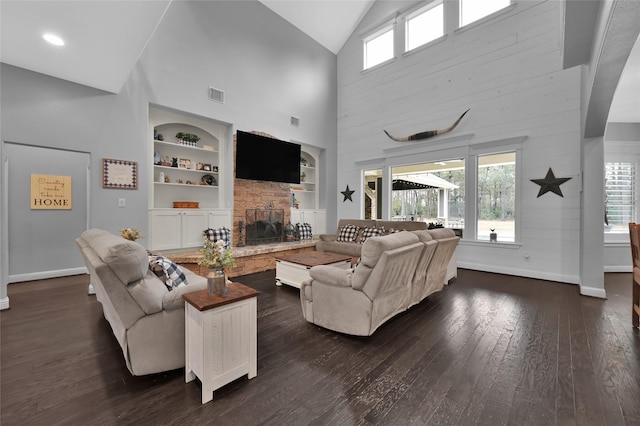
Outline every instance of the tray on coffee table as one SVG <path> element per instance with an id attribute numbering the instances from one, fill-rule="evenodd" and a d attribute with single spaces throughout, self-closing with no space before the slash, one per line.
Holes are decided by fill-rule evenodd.
<path id="1" fill-rule="evenodd" d="M 321 265 L 328 265 L 345 269 L 351 268 L 351 257 L 346 255 L 336 253 L 313 251 L 293 254 L 279 257 L 276 257 L 276 285 L 280 287 L 283 283 L 299 289 L 303 281 L 310 279 L 309 270 L 311 267 Z"/>

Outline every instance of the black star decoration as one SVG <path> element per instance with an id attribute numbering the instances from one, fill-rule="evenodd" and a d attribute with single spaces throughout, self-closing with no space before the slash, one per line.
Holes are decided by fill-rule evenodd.
<path id="1" fill-rule="evenodd" d="M 341 192 L 342 193 L 344 197 L 343 201 L 344 203 L 347 199 L 348 200 L 353 202 L 352 198 L 352 194 L 356 191 L 352 190 L 350 190 L 348 184 L 346 187 L 346 190 Z"/>
<path id="2" fill-rule="evenodd" d="M 269 213 L 269 218 L 266 220 L 262 221 L 265 226 L 265 233 L 271 231 L 273 236 L 278 234 L 276 226 L 279 222 L 278 220 L 273 218 L 271 213 Z"/>
<path id="3" fill-rule="evenodd" d="M 551 168 L 550 167 L 544 179 L 531 179 L 531 181 L 541 186 L 537 196 L 538 197 L 548 192 L 552 192 L 562 197 L 563 195 L 561 190 L 560 185 L 566 182 L 571 179 L 571 177 L 565 178 L 556 178 Z"/>

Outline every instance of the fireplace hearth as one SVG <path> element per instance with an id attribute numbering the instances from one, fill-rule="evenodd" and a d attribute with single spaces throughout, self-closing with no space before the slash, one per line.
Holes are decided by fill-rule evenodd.
<path id="1" fill-rule="evenodd" d="M 283 242 L 284 226 L 284 209 L 246 209 L 246 245 L 253 245 Z"/>

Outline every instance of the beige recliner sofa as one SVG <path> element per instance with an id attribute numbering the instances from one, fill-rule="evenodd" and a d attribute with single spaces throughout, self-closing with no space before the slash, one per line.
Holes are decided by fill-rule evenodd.
<path id="1" fill-rule="evenodd" d="M 303 315 L 307 321 L 331 330 L 353 335 L 368 336 L 390 318 L 416 304 L 432 293 L 443 289 L 447 266 L 459 240 L 451 229 L 439 229 L 404 232 L 366 239 L 362 246 L 360 262 L 354 269 L 346 270 L 325 265 L 312 267 L 309 272 L 311 279 L 302 283 L 300 293 Z"/>
<path id="2" fill-rule="evenodd" d="M 455 268 L 455 274 L 457 277 L 457 265 L 455 265 L 455 251 L 460 239 L 452 229 L 444 228 L 438 228 L 430 230 L 412 231 L 425 246 L 418 266 L 416 269 L 412 284 L 412 297 L 410 306 L 418 303 L 431 294 L 443 289 L 452 273 L 450 269 Z"/>
<path id="3" fill-rule="evenodd" d="M 360 257 L 362 245 L 360 241 L 362 237 L 362 233 L 365 228 L 384 228 L 386 234 L 392 229 L 401 230 L 427 230 L 427 223 L 420 221 L 388 221 L 368 219 L 340 219 L 335 233 L 327 234 L 319 234 L 319 240 L 316 244 L 316 250 L 320 251 L 338 253 L 354 257 Z M 358 236 L 354 242 L 348 242 L 338 241 L 338 236 L 340 227 L 351 224 L 359 228 Z"/>
<path id="4" fill-rule="evenodd" d="M 142 375 L 177 369 L 185 366 L 185 342 L 183 294 L 206 288 L 206 278 L 198 276 L 187 269 L 183 269 L 188 285 L 168 290 L 164 283 L 149 269 L 149 258 L 146 249 L 139 244 L 122 238 L 103 230 L 91 229 L 83 232 L 76 242 L 83 256 L 98 301 L 102 304 L 104 315 L 122 349 L 127 368 L 134 375 Z"/>

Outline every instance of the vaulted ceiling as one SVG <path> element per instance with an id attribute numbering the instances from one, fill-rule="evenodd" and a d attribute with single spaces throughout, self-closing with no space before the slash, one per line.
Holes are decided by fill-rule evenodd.
<path id="1" fill-rule="evenodd" d="M 118 93 L 173 0 L 133 1 L 39 1 L 1 0 L 0 5 L 0 61 L 12 65 L 114 93 Z M 262 4 L 295 26 L 336 55 L 375 0 L 307 0 L 303 1 L 271 0 L 259 0 Z M 626 122 L 640 122 L 640 51 L 640 43 L 636 43 L 609 113 L 609 121 Z M 63 35 L 68 43 L 61 49 L 43 43 L 41 36 L 46 30 Z M 575 30 L 568 26 L 565 31 L 584 31 L 584 17 L 575 15 L 581 9 L 567 7 L 565 22 L 579 22 Z M 616 60 L 624 62 L 628 59 L 624 56 Z M 580 40 L 579 33 L 574 39 Z"/>

